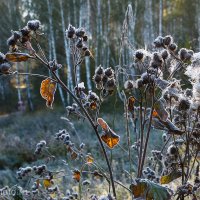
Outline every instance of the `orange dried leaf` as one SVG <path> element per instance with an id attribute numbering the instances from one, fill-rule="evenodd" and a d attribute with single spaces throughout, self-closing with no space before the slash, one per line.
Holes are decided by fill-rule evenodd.
<path id="1" fill-rule="evenodd" d="M 97 121 L 99 125 L 100 125 L 103 130 L 108 130 L 109 128 L 108 124 L 101 118 L 98 118 Z"/>
<path id="2" fill-rule="evenodd" d="M 159 117 L 158 113 L 156 113 L 158 112 L 154 110 L 152 116 L 155 117 Z"/>
<path id="3" fill-rule="evenodd" d="M 5 56 L 6 59 L 11 62 L 22 62 L 26 61 L 30 58 L 32 58 L 29 54 L 23 53 L 7 53 Z"/>
<path id="4" fill-rule="evenodd" d="M 134 111 L 134 107 L 135 99 L 133 96 L 130 96 L 128 99 L 128 111 L 130 112 Z"/>
<path id="5" fill-rule="evenodd" d="M 106 143 L 107 146 L 112 149 L 113 148 L 118 144 L 120 140 L 120 136 L 119 136 L 115 133 L 114 132 L 114 131 L 109 128 L 109 129 L 104 132 L 104 135 L 101 136 L 102 141 L 105 143 Z"/>
<path id="6" fill-rule="evenodd" d="M 74 150 L 71 154 L 71 159 L 74 160 L 78 157 L 78 155 Z"/>
<path id="7" fill-rule="evenodd" d="M 163 99 L 159 99 L 159 101 L 158 99 L 154 105 L 154 108 L 160 118 L 164 121 L 166 121 L 168 118 L 168 113 L 166 109 L 165 102 Z"/>
<path id="8" fill-rule="evenodd" d="M 90 155 L 87 155 L 86 158 L 86 160 L 88 164 L 92 164 L 94 162 L 94 158 Z"/>
<path id="9" fill-rule="evenodd" d="M 52 108 L 52 103 L 53 105 L 55 90 L 56 92 L 57 83 L 48 78 L 44 80 L 43 80 L 41 84 L 40 91 L 40 93 L 43 99 L 44 98 L 46 101 L 47 108 L 48 107 Z"/>
<path id="10" fill-rule="evenodd" d="M 95 102 L 91 102 L 90 105 L 90 109 L 92 110 L 96 110 L 97 108 L 97 103 Z"/>
<path id="11" fill-rule="evenodd" d="M 79 170 L 74 170 L 73 173 L 73 179 L 77 181 L 78 182 L 79 182 L 81 178 L 81 174 Z"/>
<path id="12" fill-rule="evenodd" d="M 136 198 L 143 196 L 143 195 L 145 192 L 146 188 L 146 184 L 142 183 L 136 185 L 132 184 L 131 187 L 131 189 L 134 196 Z"/>

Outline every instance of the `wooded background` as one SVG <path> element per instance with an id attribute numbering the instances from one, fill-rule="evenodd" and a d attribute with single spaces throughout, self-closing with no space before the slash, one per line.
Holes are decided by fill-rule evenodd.
<path id="1" fill-rule="evenodd" d="M 184 0 L 119 0 L 26 0 L 1 0 L 0 3 L 1 16 L 0 21 L 0 31 L 1 35 L 0 40 L 0 51 L 4 53 L 8 52 L 8 47 L 6 43 L 7 39 L 11 34 L 11 30 L 18 30 L 26 25 L 27 21 L 31 19 L 39 19 L 42 24 L 42 30 L 45 34 L 40 39 L 41 45 L 49 60 L 56 60 L 64 66 L 58 73 L 71 90 L 74 86 L 74 81 L 72 78 L 73 69 L 70 57 L 69 42 L 65 36 L 65 31 L 69 23 L 76 27 L 84 27 L 88 33 L 89 39 L 89 47 L 95 59 L 87 58 L 78 70 L 78 81 L 85 81 L 85 86 L 89 89 L 95 88 L 91 78 L 96 67 L 100 64 L 105 67 L 113 67 L 118 65 L 121 39 L 122 34 L 127 30 L 123 28 L 123 22 L 125 18 L 128 23 L 127 32 L 132 49 L 122 48 L 123 54 L 122 59 L 123 65 L 130 65 L 134 52 L 134 48 L 146 48 L 151 49 L 154 38 L 160 35 L 164 35 L 171 34 L 179 46 L 199 51 L 200 47 L 200 0 L 194 0 L 192 1 Z M 40 96 L 39 91 L 40 84 L 42 80 L 27 76 L 0 76 L 0 114 L 17 111 L 22 103 L 21 109 L 32 110 L 36 110 L 44 106 L 44 102 Z M 13 71 L 44 74 L 48 75 L 48 72 L 40 64 L 31 61 L 27 63 L 13 64 Z M 56 105 L 62 105 L 66 106 L 70 100 L 67 95 L 60 90 L 57 94 Z"/>

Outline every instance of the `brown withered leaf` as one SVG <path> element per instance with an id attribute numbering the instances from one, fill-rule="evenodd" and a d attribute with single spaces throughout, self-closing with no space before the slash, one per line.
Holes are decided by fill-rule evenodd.
<path id="1" fill-rule="evenodd" d="M 26 53 L 7 53 L 5 56 L 6 60 L 10 61 L 11 62 L 24 62 L 28 60 L 29 58 L 33 58 L 33 57 Z"/>
<path id="2" fill-rule="evenodd" d="M 167 188 L 162 186 L 162 185 L 155 183 L 146 179 L 137 179 L 134 183 L 130 185 L 130 188 L 135 198 L 138 198 L 148 200 L 169 200 L 172 194 L 171 194 Z"/>
<path id="3" fill-rule="evenodd" d="M 46 106 L 52 108 L 52 106 L 54 99 L 54 95 L 56 91 L 57 85 L 57 83 L 48 78 L 44 80 L 43 80 L 41 84 L 40 91 L 40 93 L 43 99 L 44 98 L 46 101 Z"/>
<path id="4" fill-rule="evenodd" d="M 169 133 L 168 131 L 169 134 L 181 135 L 185 132 L 181 130 L 176 126 L 168 119 L 166 121 L 162 121 L 160 118 L 160 122 L 161 121 L 163 125 L 166 125 L 164 126 L 168 129 Z"/>
<path id="5" fill-rule="evenodd" d="M 154 110 L 152 114 L 153 117 L 159 117 L 158 113 L 156 113 L 158 112 Z"/>
<path id="6" fill-rule="evenodd" d="M 135 98 L 132 96 L 131 95 L 128 99 L 128 111 L 130 112 L 134 112 L 134 108 Z"/>
<path id="7" fill-rule="evenodd" d="M 79 170 L 75 169 L 74 171 L 73 169 L 73 179 L 77 181 L 78 182 L 79 182 L 81 178 L 81 174 Z"/>
<path id="8" fill-rule="evenodd" d="M 166 103 L 164 99 L 162 98 L 157 101 L 156 102 L 154 105 L 154 108 L 158 115 L 161 119 L 161 120 L 166 121 L 168 118 L 168 113 L 165 108 L 165 103 Z"/>
<path id="9" fill-rule="evenodd" d="M 97 108 L 97 103 L 93 101 L 93 102 L 90 103 L 90 109 L 92 110 L 96 110 Z"/>
<path id="10" fill-rule="evenodd" d="M 78 154 L 74 151 L 72 151 L 71 155 L 71 159 L 74 160 L 76 160 L 78 156 Z"/>
<path id="11" fill-rule="evenodd" d="M 108 124 L 101 118 L 98 118 L 97 121 L 99 125 L 100 125 L 103 130 L 108 130 L 109 128 Z"/>
<path id="12" fill-rule="evenodd" d="M 102 118 L 98 118 L 97 121 L 99 125 L 100 125 L 103 130 L 103 135 L 101 137 L 102 140 L 108 147 L 112 149 L 113 148 L 118 144 L 120 140 L 120 136 L 117 135 L 108 125 Z"/>
<path id="13" fill-rule="evenodd" d="M 113 130 L 109 128 L 109 129 L 104 131 L 104 133 L 101 137 L 102 140 L 108 147 L 112 149 L 113 148 L 118 144 L 120 140 L 120 136 L 117 135 Z"/>

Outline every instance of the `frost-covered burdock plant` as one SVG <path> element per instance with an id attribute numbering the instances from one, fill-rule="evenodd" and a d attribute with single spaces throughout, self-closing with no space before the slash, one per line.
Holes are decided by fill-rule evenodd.
<path id="1" fill-rule="evenodd" d="M 106 180 L 109 186 L 108 194 L 99 197 L 95 194 L 91 194 L 86 197 L 95 200 L 105 199 L 109 200 L 117 199 L 116 184 L 129 192 L 130 198 L 154 200 L 183 199 L 187 197 L 198 199 L 200 190 L 199 169 L 200 129 L 200 71 L 199 54 L 184 48 L 178 50 L 178 46 L 174 43 L 172 36 L 159 37 L 154 40 L 155 50 L 151 51 L 140 49 L 134 51 L 133 60 L 130 67 L 136 73 L 132 76 L 129 72 L 130 70 L 120 64 L 115 69 L 98 66 L 93 77 L 97 92 L 85 90 L 84 82 L 78 82 L 76 70 L 86 56 L 93 57 L 87 46 L 87 36 L 85 31 L 82 27 L 76 28 L 70 25 L 66 31 L 66 36 L 70 41 L 70 48 L 73 62 L 75 87 L 72 92 L 59 77 L 57 71 L 63 66 L 54 60 L 48 61 L 38 41 L 41 34 L 40 30 L 41 24 L 38 20 L 30 20 L 25 27 L 18 31 L 13 31 L 7 42 L 9 46 L 9 52 L 5 54 L 0 53 L 0 71 L 2 75 L 28 75 L 12 71 L 12 62 L 25 62 L 31 59 L 39 61 L 49 70 L 51 77 L 40 74 L 33 74 L 44 79 L 41 83 L 40 94 L 46 101 L 47 107 L 52 108 L 57 85 L 61 86 L 72 98 L 74 102 L 66 107 L 68 117 L 75 116 L 89 121 L 96 135 L 104 156 L 103 162 L 107 164 L 107 170 L 103 169 L 100 164 L 96 162 L 91 152 L 86 152 L 84 144 L 73 143 L 70 134 L 67 130 L 59 130 L 55 135 L 55 139 L 65 146 L 69 157 L 73 160 L 81 159 L 81 165 L 71 171 L 72 177 L 78 187 L 78 193 L 70 189 L 66 194 L 55 180 L 66 175 L 64 170 L 53 171 L 48 168 L 47 163 L 56 159 L 50 152 L 47 142 L 43 140 L 36 145 L 35 155 L 44 157 L 46 164 L 37 166 L 28 166 L 17 171 L 17 175 L 19 179 L 31 181 L 32 187 L 27 189 L 14 186 L 14 194 L 8 194 L 5 198 L 22 199 L 83 199 L 83 189 L 92 183 L 82 177 L 87 174 L 91 177 L 99 177 Z M 99 114 L 101 105 L 105 99 L 112 95 L 116 90 L 123 102 L 125 120 L 127 144 L 127 156 L 130 166 L 129 177 L 124 184 L 120 182 L 113 175 L 113 171 L 105 148 L 115 149 L 121 141 L 119 136 Z M 152 129 L 159 130 L 157 134 L 163 133 L 163 145 L 161 149 L 153 149 L 150 156 L 147 152 L 149 141 L 152 133 Z M 181 76 L 184 72 L 188 76 L 187 83 L 182 83 Z M 174 187 L 169 187 L 175 180 L 178 185 Z M 2 192 L 13 189 L 6 187 L 1 189 Z M 133 154 L 137 154 L 137 160 L 132 159 Z M 62 161 L 65 167 L 69 167 L 66 161 Z M 32 43 L 36 43 L 37 50 L 33 48 Z M 131 140 L 131 134 L 134 135 L 134 141 Z M 70 123 L 68 118 L 63 119 Z M 133 125 L 130 129 L 130 122 Z M 85 170 L 90 166 L 90 170 Z"/>

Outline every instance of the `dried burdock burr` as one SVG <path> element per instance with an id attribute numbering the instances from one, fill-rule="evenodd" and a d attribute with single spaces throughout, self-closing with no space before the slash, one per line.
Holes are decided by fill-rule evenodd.
<path id="1" fill-rule="evenodd" d="M 87 49 L 86 51 L 85 49 L 84 56 L 87 57 L 93 56 L 92 55 L 89 49 Z"/>
<path id="2" fill-rule="evenodd" d="M 87 42 L 88 38 L 88 37 L 89 36 L 85 35 L 82 37 L 84 42 Z"/>
<path id="3" fill-rule="evenodd" d="M 5 62 L 1 64 L 0 65 L 0 73 L 4 74 L 8 74 L 11 67 L 11 64 L 9 62 Z"/>
<path id="4" fill-rule="evenodd" d="M 173 41 L 173 39 L 171 35 L 168 35 L 164 37 L 163 40 L 163 44 L 166 46 L 170 45 Z"/>
<path id="5" fill-rule="evenodd" d="M 116 82 L 114 78 L 111 78 L 110 80 L 109 78 L 106 84 L 106 89 L 109 91 L 113 91 L 116 85 Z"/>
<path id="6" fill-rule="evenodd" d="M 145 74 L 144 72 L 141 76 L 141 79 L 143 84 L 148 84 L 150 82 L 150 78 L 149 74 L 145 72 Z"/>
<path id="7" fill-rule="evenodd" d="M 124 83 L 124 87 L 126 90 L 130 90 L 134 88 L 134 85 L 132 80 L 128 80 Z"/>
<path id="8" fill-rule="evenodd" d="M 85 29 L 81 27 L 77 29 L 76 29 L 75 33 L 77 37 L 83 37 L 85 34 Z"/>
<path id="9" fill-rule="evenodd" d="M 20 39 L 21 37 L 21 33 L 18 31 L 13 31 L 12 34 L 13 32 L 13 36 L 16 41 Z"/>
<path id="10" fill-rule="evenodd" d="M 94 82 L 97 84 L 99 84 L 102 80 L 102 76 L 97 74 L 96 73 L 93 77 Z"/>
<path id="11" fill-rule="evenodd" d="M 155 48 L 156 47 L 158 48 L 163 47 L 163 37 L 162 36 L 158 36 L 154 41 Z"/>
<path id="12" fill-rule="evenodd" d="M 75 34 L 76 29 L 75 28 L 75 27 L 70 24 L 69 23 L 68 28 L 66 31 L 66 36 L 69 38 L 73 38 Z"/>
<path id="13" fill-rule="evenodd" d="M 105 85 L 107 83 L 108 79 L 108 78 L 105 74 L 102 79 L 103 85 Z"/>
<path id="14" fill-rule="evenodd" d="M 104 74 L 104 70 L 102 66 L 101 65 L 97 67 L 95 71 L 95 74 L 102 75 Z"/>
<path id="15" fill-rule="evenodd" d="M 139 88 L 143 87 L 144 83 L 143 85 L 143 80 L 142 79 L 138 79 L 137 78 L 136 83 L 137 88 Z"/>
<path id="16" fill-rule="evenodd" d="M 82 48 L 83 51 L 85 51 L 89 48 L 85 45 L 83 45 Z"/>
<path id="17" fill-rule="evenodd" d="M 88 98 L 88 100 L 95 101 L 99 101 L 99 97 L 98 96 L 95 92 L 89 91 Z"/>
<path id="18" fill-rule="evenodd" d="M 106 68 L 105 71 L 104 71 L 106 76 L 108 77 L 112 77 L 114 74 L 114 70 L 110 67 L 108 68 Z"/>
<path id="19" fill-rule="evenodd" d="M 77 49 L 78 48 L 82 48 L 83 46 L 83 42 L 82 38 L 79 38 L 76 44 Z"/>
<path id="20" fill-rule="evenodd" d="M 177 45 L 174 43 L 172 43 L 168 46 L 169 50 L 174 51 L 177 49 Z"/>
<path id="21" fill-rule="evenodd" d="M 18 41 L 14 38 L 13 34 L 9 39 L 8 37 L 7 44 L 9 46 L 15 46 L 17 42 Z"/>
<path id="22" fill-rule="evenodd" d="M 189 100 L 185 99 L 180 99 L 179 102 L 178 109 L 180 110 L 184 110 L 182 111 L 187 110 L 190 108 L 190 104 Z"/>
<path id="23" fill-rule="evenodd" d="M 191 59 L 192 55 L 192 53 L 188 53 L 188 50 L 184 48 L 181 48 L 179 52 L 179 56 L 182 61 L 189 61 Z"/>
<path id="24" fill-rule="evenodd" d="M 135 53 L 135 57 L 136 59 L 141 61 L 144 57 L 144 53 L 140 50 L 137 50 Z"/>
<path id="25" fill-rule="evenodd" d="M 153 59 L 154 65 L 159 66 L 157 67 L 161 67 L 162 66 L 164 61 L 163 61 L 162 57 L 158 52 L 154 52 L 153 55 Z"/>
<path id="26" fill-rule="evenodd" d="M 31 31 L 35 31 L 39 29 L 41 24 L 39 20 L 32 20 L 28 21 L 27 25 L 28 29 L 33 30 Z"/>
<path id="27" fill-rule="evenodd" d="M 185 95 L 188 97 L 192 97 L 193 95 L 193 93 L 191 89 L 187 88 L 185 91 Z"/>
<path id="28" fill-rule="evenodd" d="M 178 152 L 177 147 L 174 145 L 170 145 L 167 150 L 167 151 L 169 154 L 170 155 L 176 155 Z"/>
<path id="29" fill-rule="evenodd" d="M 164 61 L 165 60 L 167 59 L 169 55 L 168 51 L 164 49 L 161 53 L 161 55 Z"/>
<path id="30" fill-rule="evenodd" d="M 25 27 L 20 30 L 20 31 L 23 37 L 24 36 L 28 36 L 30 33 L 30 31 L 26 25 Z"/>

